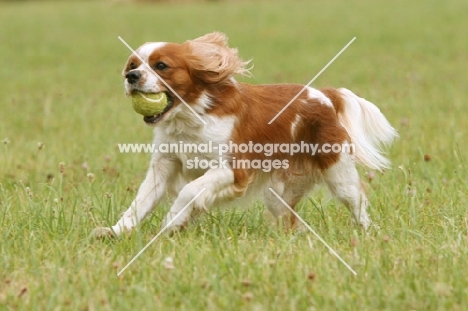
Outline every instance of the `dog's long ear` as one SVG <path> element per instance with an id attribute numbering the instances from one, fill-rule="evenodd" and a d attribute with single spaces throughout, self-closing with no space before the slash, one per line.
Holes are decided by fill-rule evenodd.
<path id="1" fill-rule="evenodd" d="M 186 42 L 189 46 L 191 51 L 192 57 L 190 57 L 190 67 L 192 76 L 196 79 L 201 80 L 206 83 L 222 83 L 226 81 L 235 74 L 246 75 L 250 75 L 249 68 L 246 67 L 250 61 L 243 61 L 239 58 L 237 49 L 228 47 L 227 38 L 224 34 L 218 32 L 214 32 Z"/>

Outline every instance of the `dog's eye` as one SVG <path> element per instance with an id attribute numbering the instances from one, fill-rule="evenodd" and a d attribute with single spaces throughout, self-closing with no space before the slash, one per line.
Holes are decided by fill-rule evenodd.
<path id="1" fill-rule="evenodd" d="M 165 69 L 169 67 L 164 63 L 162 62 L 157 62 L 154 66 L 155 69 L 158 70 L 163 70 Z"/>
<path id="2" fill-rule="evenodd" d="M 129 66 L 130 70 L 136 69 L 137 67 L 135 63 L 131 62 Z"/>

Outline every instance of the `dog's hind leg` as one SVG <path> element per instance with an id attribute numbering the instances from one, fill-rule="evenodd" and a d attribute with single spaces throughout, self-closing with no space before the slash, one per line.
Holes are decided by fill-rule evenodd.
<path id="1" fill-rule="evenodd" d="M 288 206 L 294 210 L 297 204 L 313 187 L 312 179 L 305 176 L 299 176 L 279 179 L 277 176 L 273 176 L 271 180 L 265 188 L 263 194 L 265 206 L 272 215 L 277 219 L 278 223 L 282 223 L 283 227 L 287 230 L 291 229 L 295 230 L 301 228 L 302 225 L 295 215 L 291 211 Z"/>
<path id="2" fill-rule="evenodd" d="M 324 171 L 323 176 L 332 194 L 340 200 L 350 211 L 355 221 L 365 229 L 369 227 L 371 221 L 367 213 L 368 200 L 363 189 L 354 161 L 351 155 L 344 153 L 340 155 L 340 160 Z"/>

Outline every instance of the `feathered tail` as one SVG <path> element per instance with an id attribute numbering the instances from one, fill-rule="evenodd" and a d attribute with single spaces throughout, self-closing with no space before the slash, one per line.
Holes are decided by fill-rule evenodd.
<path id="1" fill-rule="evenodd" d="M 390 161 L 382 155 L 384 154 L 383 148 L 391 144 L 398 135 L 396 131 L 376 106 L 363 98 L 359 97 L 348 89 L 340 88 L 338 90 L 344 103 L 343 111 L 338 113 L 338 118 L 347 131 L 350 136 L 355 148 L 355 155 L 358 162 L 372 169 L 380 171 L 390 167 Z"/>

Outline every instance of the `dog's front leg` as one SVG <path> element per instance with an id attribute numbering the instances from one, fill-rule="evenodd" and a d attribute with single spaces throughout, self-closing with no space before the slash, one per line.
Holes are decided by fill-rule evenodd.
<path id="1" fill-rule="evenodd" d="M 231 199 L 235 197 L 234 180 L 234 174 L 232 170 L 227 168 L 209 169 L 204 175 L 189 183 L 183 187 L 162 224 L 162 228 L 166 227 L 169 234 L 185 226 L 189 221 L 191 212 L 194 208 L 204 210 L 208 209 L 214 202 L 218 202 L 222 200 Z"/>
<path id="2" fill-rule="evenodd" d="M 152 211 L 154 207 L 161 199 L 164 195 L 165 188 L 174 176 L 180 164 L 176 159 L 155 155 L 153 158 L 145 179 L 141 185 L 133 202 L 117 223 L 111 228 L 96 228 L 93 233 L 95 237 L 114 236 L 119 236 L 126 231 L 130 231 L 136 226 Z"/>

